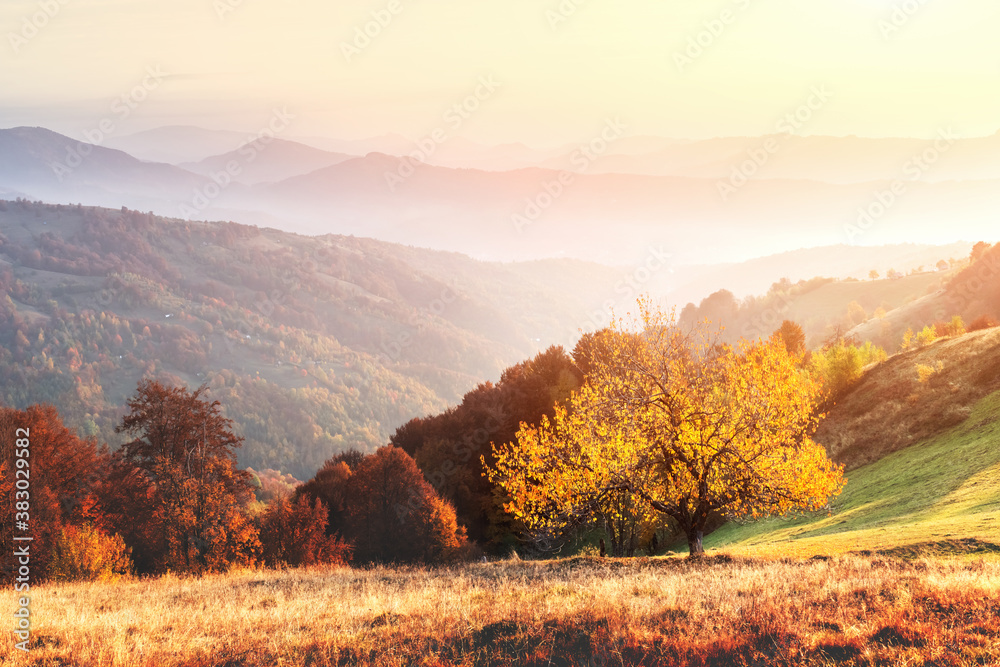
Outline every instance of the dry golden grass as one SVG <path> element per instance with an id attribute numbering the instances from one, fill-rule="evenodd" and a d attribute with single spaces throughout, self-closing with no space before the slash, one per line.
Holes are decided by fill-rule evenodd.
<path id="1" fill-rule="evenodd" d="M 854 388 L 841 398 L 821 423 L 816 434 L 816 440 L 824 445 L 833 459 L 846 465 L 848 471 L 880 460 L 890 454 L 945 432 L 966 420 L 975 404 L 1000 388 L 1000 327 L 939 340 L 928 346 L 895 355 L 867 372 Z M 919 366 L 936 369 L 924 382 L 920 381 Z"/>
<path id="2" fill-rule="evenodd" d="M 770 561 L 709 557 L 695 563 L 677 559 L 621 560 L 581 558 L 550 562 L 503 562 L 439 569 L 304 570 L 231 573 L 199 579 L 168 577 L 111 584 L 44 585 L 33 591 L 34 643 L 28 655 L 14 650 L 8 640 L 0 650 L 0 660 L 15 665 L 157 666 L 332 665 L 679 665 L 990 665 L 1000 657 L 1000 562 L 928 560 L 911 561 L 845 556 L 828 560 Z M 2 612 L 7 619 L 12 611 L 8 595 Z"/>

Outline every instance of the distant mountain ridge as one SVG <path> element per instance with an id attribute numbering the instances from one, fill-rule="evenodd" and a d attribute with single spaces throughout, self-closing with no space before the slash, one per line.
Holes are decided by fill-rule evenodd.
<path id="1" fill-rule="evenodd" d="M 519 146 L 485 149 L 486 168 L 454 168 L 373 151 L 360 157 L 326 153 L 279 138 L 248 150 L 246 134 L 225 132 L 200 148 L 212 154 L 186 167 L 144 162 L 106 146 L 93 147 L 39 128 L 0 129 L 0 192 L 53 202 L 133 208 L 168 216 L 207 220 L 223 218 L 311 234 L 337 233 L 370 236 L 393 242 L 451 250 L 490 260 L 533 259 L 563 256 L 622 266 L 641 263 L 649 246 L 668 248 L 678 264 L 712 264 L 807 247 L 858 244 L 879 246 L 903 240 L 925 244 L 998 238 L 995 221 L 1000 213 L 1000 175 L 973 169 L 983 179 L 941 180 L 963 165 L 985 160 L 994 138 L 957 141 L 913 181 L 903 168 L 913 157 L 908 151 L 928 144 L 917 140 L 884 140 L 883 164 L 898 158 L 897 168 L 868 173 L 858 161 L 858 151 L 868 140 L 845 138 L 789 138 L 759 172 L 733 186 L 724 173 L 698 170 L 694 152 L 678 162 L 678 171 L 659 175 L 610 173 L 615 159 L 641 156 L 642 145 L 680 155 L 697 143 L 623 139 L 621 146 L 609 141 L 606 152 L 575 161 L 543 157 L 542 165 L 496 171 L 494 159 L 527 161 L 536 152 Z M 794 156 L 836 152 L 843 148 L 836 170 L 857 165 L 850 178 L 829 177 L 799 164 L 784 174 L 766 169 Z M 718 140 L 718 154 L 741 165 L 740 140 Z M 475 146 L 455 143 L 455 152 L 474 158 Z M 52 166 L 69 160 L 79 163 L 64 170 Z M 177 129 L 164 128 L 163 144 Z M 72 157 L 82 149 L 88 152 L 86 160 Z"/>
<path id="2" fill-rule="evenodd" d="M 625 136 L 609 144 L 589 171 L 593 173 L 615 173 L 660 176 L 687 176 L 716 179 L 728 177 L 733 169 L 771 142 L 776 148 L 759 167 L 761 178 L 847 183 L 877 181 L 897 175 L 904 162 L 933 147 L 936 138 L 799 135 L 777 132 L 759 136 L 727 136 L 692 140 L 649 136 Z M 247 141 L 247 133 L 190 126 L 166 126 L 127 135 L 110 137 L 105 145 L 131 153 L 142 160 L 173 163 L 193 162 L 234 150 Z M 537 148 L 518 143 L 488 145 L 459 136 L 447 138 L 420 160 L 437 166 L 505 172 L 533 166 L 557 170 L 567 168 L 569 155 L 580 147 L 574 144 Z M 961 137 L 945 151 L 949 155 L 921 175 L 928 181 L 1000 179 L 1000 168 L 994 158 L 1000 148 L 1000 132 L 990 136 Z M 360 139 L 337 139 L 329 137 L 292 135 L 280 138 L 328 152 L 357 155 L 379 152 L 399 157 L 421 152 L 421 138 L 414 139 L 395 134 Z M 939 132 L 951 133 L 950 128 L 942 127 Z"/>
<path id="3" fill-rule="evenodd" d="M 152 376 L 196 386 L 205 382 L 230 411 L 247 443 L 240 461 L 257 469 L 274 468 L 305 478 L 335 452 L 351 447 L 369 450 L 386 442 L 394 429 L 411 418 L 442 410 L 480 382 L 497 378 L 503 369 L 555 343 L 571 349 L 581 332 L 598 329 L 630 309 L 642 291 L 662 300 L 678 275 L 666 250 L 650 246 L 646 263 L 615 268 L 566 258 L 519 263 L 487 263 L 462 255 L 339 235 L 308 237 L 227 222 L 195 222 L 164 218 L 119 206 L 112 209 L 21 201 L 0 201 L 0 378 L 0 401 L 19 407 L 35 402 L 56 403 L 69 422 L 87 434 L 113 441 L 118 409 L 141 376 Z M 822 316 L 836 317 L 865 283 L 833 283 Z M 745 335 L 769 335 L 785 313 L 776 310 L 776 320 Z M 749 269 L 766 275 L 766 259 Z M 789 266 L 785 257 L 773 270 Z"/>
<path id="4" fill-rule="evenodd" d="M 28 196 L 49 201 L 76 202 L 163 209 L 168 201 L 181 202 L 203 183 L 203 178 L 172 165 L 142 161 L 123 151 L 78 141 L 43 128 L 21 127 L 0 131 L 0 186 L 25 192 Z"/>
<path id="5" fill-rule="evenodd" d="M 131 210 L 0 201 L 0 378 L 0 402 L 21 407 L 38 401 L 56 404 L 70 425 L 115 443 L 112 429 L 124 400 L 140 377 L 153 376 L 194 386 L 207 382 L 215 398 L 223 402 L 247 443 L 240 455 L 242 465 L 280 469 L 307 479 L 324 460 L 349 446 L 369 450 L 388 441 L 393 429 L 411 418 L 439 410 L 485 379 L 498 377 L 501 369 L 557 340 L 566 340 L 584 324 L 593 294 L 622 275 L 616 270 L 591 264 L 555 261 L 549 269 L 482 263 L 463 256 L 341 236 L 311 238 L 231 223 L 192 223 Z M 546 270 L 577 276 L 559 287 L 546 284 Z"/>
<path id="6" fill-rule="evenodd" d="M 248 133 L 231 130 L 217 130 L 191 126 L 176 125 L 157 128 L 125 135 L 113 135 L 104 142 L 110 147 L 128 152 L 145 161 L 160 162 L 175 164 L 182 162 L 194 162 L 234 150 L 248 141 Z"/>
<path id="7" fill-rule="evenodd" d="M 179 167 L 200 175 L 210 177 L 214 174 L 232 170 L 232 164 L 237 166 L 236 173 L 230 174 L 235 181 L 248 185 L 277 182 L 316 171 L 358 157 L 352 155 L 321 150 L 307 145 L 282 139 L 272 139 L 265 142 L 260 140 L 246 143 L 232 151 L 207 157 L 197 162 L 180 162 Z"/>

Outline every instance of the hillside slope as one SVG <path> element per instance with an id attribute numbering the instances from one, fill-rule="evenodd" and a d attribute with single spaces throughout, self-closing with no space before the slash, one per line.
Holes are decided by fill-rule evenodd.
<path id="1" fill-rule="evenodd" d="M 941 339 L 928 346 L 894 355 L 865 374 L 847 395 L 841 397 L 817 430 L 816 439 L 825 446 L 835 460 L 852 468 L 877 461 L 889 454 L 938 435 L 966 420 L 979 400 L 1000 388 L 1000 328 L 992 328 L 958 337 Z M 920 367 L 931 374 L 921 381 Z"/>
<path id="2" fill-rule="evenodd" d="M 917 329 L 938 319 L 950 319 L 956 310 L 942 310 L 936 318 L 910 320 L 898 313 L 910 313 L 911 308 L 942 293 L 967 260 L 955 260 L 956 267 L 945 271 L 914 272 L 896 279 L 870 280 L 838 280 L 828 277 L 818 277 L 793 284 L 785 278 L 774 283 L 763 296 L 749 296 L 741 300 L 728 290 L 715 291 L 696 306 L 690 302 L 680 313 L 681 324 L 691 325 L 704 319 L 724 325 L 723 339 L 733 343 L 740 337 L 750 339 L 769 336 L 786 320 L 794 321 L 804 329 L 807 348 L 815 349 L 837 334 L 852 333 L 862 340 L 870 340 L 892 351 L 898 348 L 906 326 L 888 326 L 889 321 L 921 323 Z M 875 316 L 879 309 L 888 314 L 882 320 Z M 928 248 L 928 255 L 933 257 L 934 248 Z M 940 247 L 938 252 L 947 252 L 950 248 Z"/>
<path id="3" fill-rule="evenodd" d="M 942 320 L 946 321 L 956 315 L 963 317 L 967 323 L 985 315 L 995 319 L 1000 317 L 1000 243 L 988 247 L 972 262 L 955 274 L 945 276 L 940 289 L 931 289 L 921 298 L 910 300 L 899 307 L 889 311 L 882 320 L 870 320 L 857 326 L 851 333 L 865 339 L 890 336 L 899 339 L 908 328 L 918 331 L 923 327 Z"/>
<path id="4" fill-rule="evenodd" d="M 29 193 L 31 197 L 49 201 L 76 202 L 104 205 L 126 205 L 143 209 L 176 210 L 179 204 L 190 200 L 195 189 L 202 187 L 205 181 L 203 177 L 168 164 L 144 162 L 127 153 L 107 147 L 82 143 L 71 138 L 39 127 L 19 127 L 10 129 L 0 129 L 0 182 L 5 190 Z"/>
<path id="5" fill-rule="evenodd" d="M 1000 351 L 1000 327 L 940 341 L 923 349 L 897 355 L 869 371 L 855 389 L 831 410 L 815 437 L 846 467 L 848 481 L 842 495 L 832 500 L 829 515 L 777 518 L 746 525 L 729 523 L 706 538 L 706 546 L 734 553 L 804 556 L 873 549 L 898 554 L 1000 552 Z M 918 380 L 917 364 L 939 369 L 924 382 Z"/>
<path id="6" fill-rule="evenodd" d="M 484 263 L 459 255 L 396 246 L 367 239 L 332 236 L 313 238 L 230 223 L 191 223 L 133 211 L 0 201 L 0 402 L 19 408 L 38 401 L 56 404 L 67 423 L 112 444 L 121 406 L 142 375 L 157 376 L 194 386 L 207 382 L 247 440 L 239 463 L 308 476 L 332 454 L 352 446 L 367 451 L 387 442 L 394 429 L 412 418 L 441 410 L 485 379 L 499 377 L 502 369 L 579 330 L 602 282 L 611 290 L 621 272 L 594 265 L 567 262 L 566 273 L 580 276 L 577 293 L 549 284 L 536 268 Z M 561 262 L 554 262 L 548 271 L 562 273 Z"/>
<path id="7" fill-rule="evenodd" d="M 674 301 L 682 305 L 690 301 L 697 301 L 720 289 L 728 289 L 738 298 L 766 293 L 773 283 L 783 277 L 794 283 L 820 276 L 842 280 L 853 278 L 876 286 L 890 281 L 869 281 L 869 274 L 873 269 L 886 276 L 891 269 L 906 274 L 921 267 L 932 270 L 939 260 L 968 257 L 972 242 L 961 242 L 942 246 L 910 243 L 874 246 L 828 245 L 791 251 L 754 259 L 739 264 L 685 267 L 681 277 L 683 282 L 675 287 L 671 295 Z M 881 304 L 879 299 L 872 304 L 861 303 L 871 311 Z M 878 290 L 864 291 L 875 295 Z"/>
<path id="8" fill-rule="evenodd" d="M 830 515 L 784 519 L 772 519 L 748 525 L 727 524 L 705 539 L 706 547 L 730 553 L 803 557 L 859 551 L 876 551 L 899 555 L 916 555 L 1000 552 L 1000 438 L 1000 392 L 981 400 L 959 426 L 848 473 L 848 483 L 842 495 L 832 501 Z"/>

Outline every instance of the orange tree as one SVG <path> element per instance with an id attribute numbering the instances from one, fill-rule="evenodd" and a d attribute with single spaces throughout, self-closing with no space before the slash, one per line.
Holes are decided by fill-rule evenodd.
<path id="1" fill-rule="evenodd" d="M 613 324 L 593 360 L 585 385 L 564 405 L 558 406 L 552 419 L 543 419 L 536 425 L 522 424 L 516 442 L 494 447 L 496 466 L 485 473 L 507 492 L 506 509 L 537 534 L 554 534 L 597 514 L 613 521 L 617 497 L 626 492 L 640 505 L 673 519 L 687 536 L 691 557 L 703 554 L 702 537 L 710 515 L 717 512 L 734 519 L 822 509 L 844 487 L 842 468 L 830 462 L 824 449 L 810 438 L 818 422 L 819 386 L 796 365 L 779 336 L 764 342 L 741 341 L 736 347 L 721 344 L 706 323 L 685 331 L 668 315 L 640 299 L 638 319 Z"/>
<path id="2" fill-rule="evenodd" d="M 32 577 L 43 577 L 49 574 L 52 552 L 63 527 L 69 525 L 83 526 L 99 517 L 94 511 L 94 493 L 103 472 L 104 456 L 92 439 L 81 439 L 64 425 L 55 408 L 49 405 L 32 405 L 23 410 L 0 407 L 0 547 L 5 554 L 12 554 L 14 531 L 20 521 L 25 518 L 32 539 L 30 548 Z M 0 579 L 5 580 L 16 568 L 14 559 L 4 558 L 0 560 Z M 23 459 L 29 464 L 25 469 L 16 464 L 16 459 Z"/>
<path id="3" fill-rule="evenodd" d="M 354 560 L 359 563 L 428 563 L 448 561 L 459 556 L 465 549 L 467 540 L 464 527 L 458 526 L 454 507 L 439 496 L 423 476 L 413 459 L 401 449 L 390 445 L 380 448 L 374 453 L 364 458 L 346 480 L 344 494 L 349 501 L 344 533 L 354 548 Z"/>
<path id="4" fill-rule="evenodd" d="M 112 477 L 122 480 L 121 486 L 139 491 L 119 504 L 107 502 L 108 516 L 117 515 L 122 524 L 129 524 L 131 516 L 148 526 L 155 526 L 159 536 L 158 549 L 153 549 L 153 569 L 168 569 L 198 572 L 223 569 L 233 564 L 247 564 L 253 561 L 260 548 L 257 533 L 245 510 L 252 496 L 247 472 L 237 468 L 235 450 L 242 445 L 242 439 L 232 433 L 230 420 L 222 415 L 218 401 L 210 402 L 202 397 L 204 386 L 192 392 L 183 387 L 171 387 L 144 378 L 127 404 L 129 410 L 115 430 L 135 438 L 125 443 L 115 459 Z"/>
<path id="5" fill-rule="evenodd" d="M 274 499 L 261 518 L 260 538 L 264 563 L 270 567 L 314 565 L 319 563 L 346 564 L 350 558 L 351 548 L 337 537 L 328 536 L 326 531 L 328 510 L 324 502 L 316 498 L 313 502 L 306 494 L 295 500 L 284 497 Z"/>

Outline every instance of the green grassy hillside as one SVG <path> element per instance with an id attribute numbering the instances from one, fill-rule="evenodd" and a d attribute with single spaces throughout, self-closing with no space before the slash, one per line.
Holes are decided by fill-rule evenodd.
<path id="1" fill-rule="evenodd" d="M 815 435 L 835 460 L 846 465 L 849 470 L 877 461 L 891 453 L 924 441 L 962 423 L 979 400 L 1000 388 L 1000 327 L 941 339 L 929 345 L 897 354 L 871 369 L 845 394 L 841 396 L 821 424 Z"/>
<path id="2" fill-rule="evenodd" d="M 979 400 L 963 423 L 930 438 L 890 454 L 877 461 L 848 472 L 848 482 L 842 495 L 832 501 L 829 515 L 772 519 L 748 525 L 729 523 L 706 538 L 706 548 L 732 553 L 800 557 L 868 550 L 904 555 L 939 553 L 1000 552 L 1000 391 Z"/>

